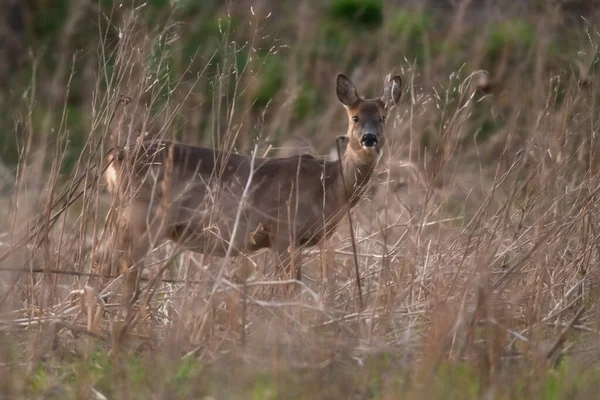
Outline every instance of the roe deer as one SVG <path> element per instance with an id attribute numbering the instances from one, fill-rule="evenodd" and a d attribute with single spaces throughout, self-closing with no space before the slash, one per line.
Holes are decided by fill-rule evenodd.
<path id="1" fill-rule="evenodd" d="M 105 175 L 110 191 L 123 199 L 117 210 L 117 220 L 121 229 L 116 248 L 121 252 L 121 272 L 125 273 L 153 247 L 165 240 L 171 240 L 194 252 L 224 256 L 231 245 L 230 254 L 250 253 L 269 247 L 276 255 L 283 271 L 289 274 L 294 270 L 296 279 L 301 279 L 300 262 L 296 257 L 304 247 L 315 245 L 332 233 L 344 215 L 345 207 L 355 207 L 363 192 L 382 153 L 385 120 L 389 109 L 399 101 L 401 96 L 401 77 L 395 76 L 386 84 L 380 97 L 371 99 L 360 98 L 354 84 L 344 74 L 337 76 L 337 98 L 346 107 L 348 118 L 347 147 L 340 161 L 321 160 L 309 155 L 300 155 L 284 158 L 256 158 L 164 140 L 146 140 L 115 153 Z M 137 294 L 137 269 L 125 276 L 128 287 Z M 235 225 L 235 238 L 231 234 Z"/>
<path id="2" fill-rule="evenodd" d="M 300 136 L 292 136 L 285 139 L 280 145 L 276 154 L 276 157 L 281 158 L 286 158 L 294 156 L 309 155 L 314 155 L 316 152 L 311 140 L 307 138 Z"/>

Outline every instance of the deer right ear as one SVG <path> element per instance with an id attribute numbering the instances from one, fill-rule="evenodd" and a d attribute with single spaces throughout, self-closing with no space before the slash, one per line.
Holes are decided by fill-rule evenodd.
<path id="1" fill-rule="evenodd" d="M 400 100 L 402 92 L 401 91 L 402 81 L 399 76 L 395 76 L 384 86 L 384 91 L 380 99 L 385 105 L 388 109 L 392 107 L 397 104 Z"/>
<path id="2" fill-rule="evenodd" d="M 337 78 L 337 82 L 336 91 L 339 101 L 347 107 L 352 107 L 359 101 L 359 97 L 355 86 L 347 76 L 343 74 L 339 74 Z"/>

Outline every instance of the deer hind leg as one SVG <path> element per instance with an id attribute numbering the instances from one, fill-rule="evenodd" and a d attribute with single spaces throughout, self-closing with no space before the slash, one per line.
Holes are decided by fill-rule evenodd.
<path id="1" fill-rule="evenodd" d="M 286 280 L 291 279 L 302 280 L 301 265 L 301 252 L 298 250 L 294 250 L 286 243 L 275 248 L 275 253 L 277 268 L 277 272 L 278 278 Z"/>

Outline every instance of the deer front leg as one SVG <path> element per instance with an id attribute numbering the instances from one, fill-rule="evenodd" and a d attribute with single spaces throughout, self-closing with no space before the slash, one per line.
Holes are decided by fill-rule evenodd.
<path id="1" fill-rule="evenodd" d="M 299 249 L 295 249 L 289 245 L 289 242 L 281 241 L 283 242 L 278 244 L 275 249 L 275 254 L 277 266 L 277 274 L 279 278 L 284 280 L 291 279 L 302 280 L 301 265 L 301 253 Z"/>
<path id="2" fill-rule="evenodd" d="M 139 292 L 139 280 L 142 267 L 140 263 L 148 247 L 143 245 L 142 237 L 135 238 L 135 232 L 132 226 L 125 225 L 118 234 L 116 249 L 118 258 L 118 265 L 119 271 L 122 276 L 121 289 L 122 303 L 127 308 L 134 303 L 138 296 Z"/>
<path id="3" fill-rule="evenodd" d="M 301 268 L 301 252 L 299 250 L 294 250 L 289 241 L 283 240 L 280 242 L 276 242 L 276 245 L 273 250 L 274 250 L 276 265 L 276 275 L 279 280 L 286 280 L 295 279 L 299 281 L 302 279 Z M 298 283 L 293 282 L 287 285 L 287 290 L 283 289 L 281 293 L 284 296 L 293 296 L 299 293 L 299 287 Z"/>
<path id="4" fill-rule="evenodd" d="M 120 273 L 123 275 L 122 288 L 121 293 L 123 297 L 123 304 L 130 305 L 136 300 L 139 294 L 139 282 L 142 271 L 144 258 L 150 249 L 160 242 L 163 236 L 165 221 L 161 218 L 157 218 L 149 213 L 149 208 L 140 202 L 133 201 L 125 207 L 121 216 L 121 225 L 117 235 L 117 242 L 116 249 L 118 253 Z"/>

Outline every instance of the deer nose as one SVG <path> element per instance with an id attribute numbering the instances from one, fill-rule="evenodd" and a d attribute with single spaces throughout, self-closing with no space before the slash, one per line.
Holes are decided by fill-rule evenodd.
<path id="1" fill-rule="evenodd" d="M 361 144 L 366 147 L 370 147 L 375 146 L 378 142 L 377 136 L 375 134 L 371 133 L 367 133 L 363 135 L 361 139 Z"/>

